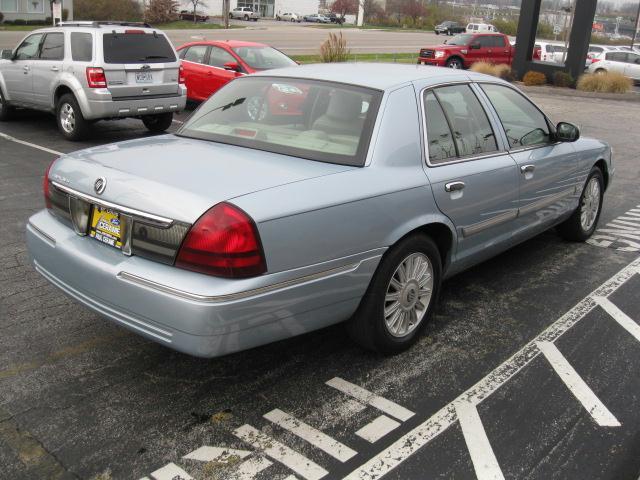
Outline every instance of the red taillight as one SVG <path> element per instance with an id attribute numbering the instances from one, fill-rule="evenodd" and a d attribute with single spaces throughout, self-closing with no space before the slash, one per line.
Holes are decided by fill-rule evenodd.
<path id="1" fill-rule="evenodd" d="M 53 165 L 57 159 L 54 159 L 48 166 L 45 171 L 43 182 L 43 192 L 45 203 L 46 209 L 52 209 L 52 204 L 50 198 L 50 189 L 49 174 L 51 169 Z"/>
<path id="2" fill-rule="evenodd" d="M 89 88 L 106 88 L 107 84 L 106 77 L 103 69 L 95 67 L 86 67 L 86 73 L 87 81 Z"/>
<path id="3" fill-rule="evenodd" d="M 592 58 L 591 63 L 595 63 L 600 61 L 600 59 L 598 58 Z"/>
<path id="4" fill-rule="evenodd" d="M 225 277 L 237 278 L 261 275 L 266 271 L 266 264 L 258 232 L 254 222 L 244 211 L 228 203 L 220 203 L 209 210 L 196 222 L 187 234 L 178 254 L 175 265 L 182 268 L 202 273 Z"/>
<path id="5" fill-rule="evenodd" d="M 184 68 L 181 64 L 179 67 L 179 84 L 185 84 L 186 82 L 184 72 Z"/>

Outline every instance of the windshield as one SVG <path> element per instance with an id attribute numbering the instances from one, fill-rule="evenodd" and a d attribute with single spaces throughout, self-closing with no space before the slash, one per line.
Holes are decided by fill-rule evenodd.
<path id="1" fill-rule="evenodd" d="M 473 38 L 473 34 L 458 34 L 460 35 L 456 35 L 448 41 L 447 40 L 447 45 L 458 45 L 463 46 L 468 45 L 472 38 Z"/>
<path id="2" fill-rule="evenodd" d="M 110 33 L 103 36 L 104 59 L 105 63 L 118 63 L 122 64 L 141 63 L 156 63 L 175 62 L 176 58 L 172 48 L 165 36 L 154 33 L 133 34 L 129 33 Z"/>
<path id="3" fill-rule="evenodd" d="M 216 93 L 199 108 L 179 131 L 178 135 L 262 150 L 314 160 L 345 165 L 363 166 L 381 95 L 379 91 L 329 82 L 287 78 L 245 77 L 231 82 Z"/>
<path id="4" fill-rule="evenodd" d="M 277 68 L 281 68 L 296 65 L 294 61 L 281 52 L 271 47 L 263 46 L 249 46 L 245 47 L 237 47 L 232 49 L 245 62 L 252 68 L 258 70 L 263 70 Z"/>

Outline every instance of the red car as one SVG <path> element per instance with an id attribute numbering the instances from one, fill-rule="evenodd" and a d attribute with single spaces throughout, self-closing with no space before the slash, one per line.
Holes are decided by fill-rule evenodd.
<path id="1" fill-rule="evenodd" d="M 188 99 L 199 102 L 203 101 L 231 80 L 239 76 L 254 73 L 259 71 L 296 65 L 294 61 L 278 50 L 264 44 L 232 40 L 226 41 L 202 41 L 189 43 L 181 46 L 177 50 L 181 59 L 184 73 Z"/>
<path id="2" fill-rule="evenodd" d="M 500 63 L 511 64 L 514 50 L 510 44 L 509 39 L 506 35 L 497 33 L 477 34 L 465 34 L 458 34 L 444 44 L 420 49 L 418 63 L 427 65 L 444 66 L 457 69 L 468 68 L 475 62 L 482 61 L 498 64 Z"/>

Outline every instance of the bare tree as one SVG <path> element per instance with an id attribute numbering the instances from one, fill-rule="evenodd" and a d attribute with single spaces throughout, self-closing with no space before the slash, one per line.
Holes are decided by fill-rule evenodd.
<path id="1" fill-rule="evenodd" d="M 188 3 L 191 4 L 193 8 L 193 22 L 196 23 L 197 21 L 197 11 L 198 7 L 207 7 L 206 3 L 202 0 L 188 0 L 187 4 Z"/>

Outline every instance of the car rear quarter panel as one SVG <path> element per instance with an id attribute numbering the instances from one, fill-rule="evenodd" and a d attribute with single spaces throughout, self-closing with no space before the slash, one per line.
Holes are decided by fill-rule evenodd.
<path id="1" fill-rule="evenodd" d="M 386 95 L 380 108 L 377 134 L 372 141 L 366 166 L 322 177 L 285 185 L 230 200 L 245 210 L 256 220 L 263 244 L 269 272 L 288 270 L 348 257 L 386 249 L 408 233 L 424 225 L 432 223 L 444 223 L 453 231 L 451 224 L 436 208 L 433 195 L 422 165 L 419 119 L 415 93 L 412 85 L 407 85 Z"/>

